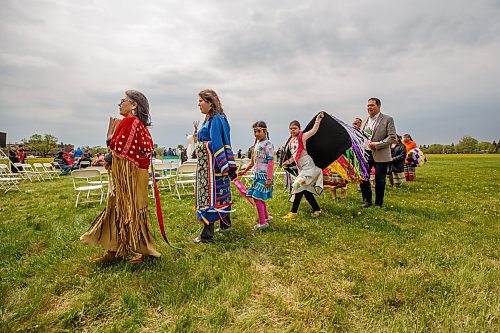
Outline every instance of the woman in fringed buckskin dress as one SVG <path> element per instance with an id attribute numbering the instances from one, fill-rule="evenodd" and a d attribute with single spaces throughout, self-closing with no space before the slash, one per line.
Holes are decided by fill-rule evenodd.
<path id="1" fill-rule="evenodd" d="M 147 127 L 151 125 L 148 99 L 140 92 L 133 90 L 127 90 L 119 105 L 120 113 L 123 118 L 116 127 L 108 145 L 112 155 L 111 165 L 106 167 L 110 172 L 110 178 L 106 208 L 95 220 L 88 232 L 81 236 L 81 241 L 91 245 L 104 247 L 108 252 L 99 260 L 104 261 L 111 261 L 118 258 L 124 258 L 132 255 L 131 263 L 139 263 L 143 261 L 145 255 L 160 257 L 161 255 L 155 248 L 149 225 L 148 198 L 148 168 L 150 164 L 150 156 L 153 150 L 153 142 Z"/>

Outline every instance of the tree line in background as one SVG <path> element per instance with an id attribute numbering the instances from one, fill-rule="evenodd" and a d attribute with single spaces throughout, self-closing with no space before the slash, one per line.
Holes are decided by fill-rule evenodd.
<path id="1" fill-rule="evenodd" d="M 73 144 L 66 144 L 62 142 L 58 143 L 58 138 L 50 134 L 34 134 L 28 139 L 22 139 L 21 142 L 16 145 L 22 144 L 24 146 L 24 150 L 27 155 L 32 155 L 42 157 L 52 157 L 59 151 L 63 151 L 67 152 L 75 148 Z M 91 152 L 92 154 L 99 153 L 105 153 L 108 148 L 99 146 L 92 147 L 88 146 L 84 146 L 80 148 L 86 152 Z"/>
<path id="2" fill-rule="evenodd" d="M 425 152 L 423 153 L 432 154 L 485 154 L 500 153 L 500 140 L 497 142 L 480 142 L 476 139 L 470 136 L 465 136 L 455 145 L 454 143 L 447 145 L 439 144 L 423 145 L 419 147 Z"/>
<path id="3" fill-rule="evenodd" d="M 483 154 L 500 153 L 500 140 L 497 142 L 480 142 L 476 139 L 470 136 L 464 136 L 456 145 L 452 143 L 448 145 L 442 144 L 421 145 L 420 147 L 426 154 L 465 154 L 478 153 Z M 70 144 L 58 143 L 58 139 L 54 136 L 50 134 L 34 134 L 28 139 L 23 139 L 22 143 L 25 147 L 25 151 L 29 154 L 45 157 L 48 156 L 52 156 L 60 150 L 67 151 L 75 147 Z M 99 153 L 104 153 L 108 150 L 104 147 L 96 146 L 97 147 L 83 146 L 82 150 L 91 152 L 92 154 Z M 156 145 L 158 156 L 162 156 L 161 152 L 165 148 L 160 148 Z M 178 145 L 178 148 L 183 148 L 183 145 Z"/>
<path id="4" fill-rule="evenodd" d="M 51 134 L 34 134 L 28 139 L 22 139 L 20 143 L 14 144 L 17 146 L 21 144 L 24 146 L 24 150 L 27 155 L 32 155 L 42 157 L 52 157 L 59 151 L 69 152 L 72 149 L 77 148 L 72 144 L 66 144 L 62 142 L 58 142 L 58 138 Z M 92 146 L 82 146 L 81 148 L 84 152 L 88 152 L 93 155 L 97 153 L 106 153 L 108 148 L 100 146 L 90 147 Z M 165 148 L 155 145 L 155 150 L 159 156 L 162 156 Z M 185 146 L 179 144 L 177 147 L 179 150 Z"/>

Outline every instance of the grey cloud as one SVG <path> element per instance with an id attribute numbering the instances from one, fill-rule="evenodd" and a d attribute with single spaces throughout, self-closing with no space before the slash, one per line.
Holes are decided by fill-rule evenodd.
<path id="1" fill-rule="evenodd" d="M 349 122 L 353 117 L 366 115 L 365 104 L 369 96 L 380 96 L 383 102 L 383 111 L 395 117 L 398 129 L 410 132 L 422 143 L 457 141 L 463 133 L 485 140 L 496 140 L 497 132 L 490 124 L 499 122 L 499 116 L 493 111 L 500 80 L 500 68 L 496 59 L 500 53 L 499 1 L 468 2 L 464 0 L 435 2 L 425 1 L 297 1 L 150 1 L 146 2 L 93 0 L 84 2 L 48 1 L 6 2 L 0 15 L 0 130 L 9 131 L 9 140 L 16 141 L 35 133 L 52 133 L 64 141 L 82 145 L 101 144 L 108 117 L 117 114 L 117 103 L 126 89 L 136 89 L 144 92 L 150 99 L 154 138 L 160 145 L 171 146 L 184 142 L 184 135 L 192 130 L 191 121 L 202 118 L 197 107 L 197 91 L 211 87 L 219 93 L 232 125 L 233 145 L 242 148 L 253 142 L 250 124 L 257 120 L 266 120 L 277 146 L 286 139 L 289 120 L 298 119 L 304 124 L 318 111 L 324 109 Z M 469 112 L 474 112 L 475 118 L 468 119 Z"/>

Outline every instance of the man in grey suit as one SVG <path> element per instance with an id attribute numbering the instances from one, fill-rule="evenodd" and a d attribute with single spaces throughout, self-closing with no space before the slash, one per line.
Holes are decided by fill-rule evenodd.
<path id="1" fill-rule="evenodd" d="M 367 109 L 369 116 L 362 125 L 362 131 L 368 139 L 365 149 L 366 149 L 369 157 L 368 162 L 370 171 L 373 166 L 375 167 L 375 206 L 382 206 L 384 197 L 388 165 L 392 158 L 391 157 L 390 145 L 396 142 L 397 136 L 393 118 L 387 115 L 380 113 L 381 105 L 380 99 L 372 97 L 368 100 Z M 360 186 L 363 199 L 363 207 L 366 208 L 372 206 L 372 192 L 369 180 L 363 180 Z"/>

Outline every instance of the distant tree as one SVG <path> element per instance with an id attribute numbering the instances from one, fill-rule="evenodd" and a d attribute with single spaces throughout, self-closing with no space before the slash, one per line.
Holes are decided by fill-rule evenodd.
<path id="1" fill-rule="evenodd" d="M 94 155 L 97 153 L 102 153 L 102 154 L 107 152 L 107 148 L 106 147 L 98 146 L 91 147 L 89 146 L 82 146 L 81 148 L 84 152 L 85 153 L 89 153 L 93 155 Z"/>
<path id="2" fill-rule="evenodd" d="M 458 153 L 473 153 L 477 152 L 477 148 L 478 140 L 469 136 L 464 136 L 459 142 L 456 146 L 456 149 Z"/>
<path id="3" fill-rule="evenodd" d="M 497 153 L 497 147 L 495 143 L 496 142 L 494 142 L 490 144 L 490 146 L 487 151 L 489 153 Z"/>
<path id="4" fill-rule="evenodd" d="M 182 144 L 178 144 L 177 147 L 178 150 L 185 148 L 184 147 Z"/>
<path id="5" fill-rule="evenodd" d="M 454 153 L 458 152 L 456 150 L 455 144 L 452 142 L 449 148 L 450 150 L 449 154 L 450 153 Z"/>
<path id="6" fill-rule="evenodd" d="M 426 147 L 424 150 L 425 153 L 434 154 L 440 154 L 445 153 L 445 146 L 441 144 L 430 144 L 427 149 Z"/>
<path id="7" fill-rule="evenodd" d="M 477 149 L 479 153 L 494 153 L 496 148 L 496 146 L 489 142 L 479 142 L 477 145 Z"/>
<path id="8" fill-rule="evenodd" d="M 50 134 L 44 134 L 43 136 L 39 134 L 34 134 L 28 140 L 24 139 L 22 141 L 27 147 L 29 149 L 37 155 L 46 156 L 49 151 L 58 147 L 57 143 L 58 139 Z"/>
<path id="9" fill-rule="evenodd" d="M 157 147 L 159 146 L 155 147 L 155 149 L 154 149 L 157 155 L 157 158 L 162 159 L 164 155 L 164 153 L 165 147 Z"/>

